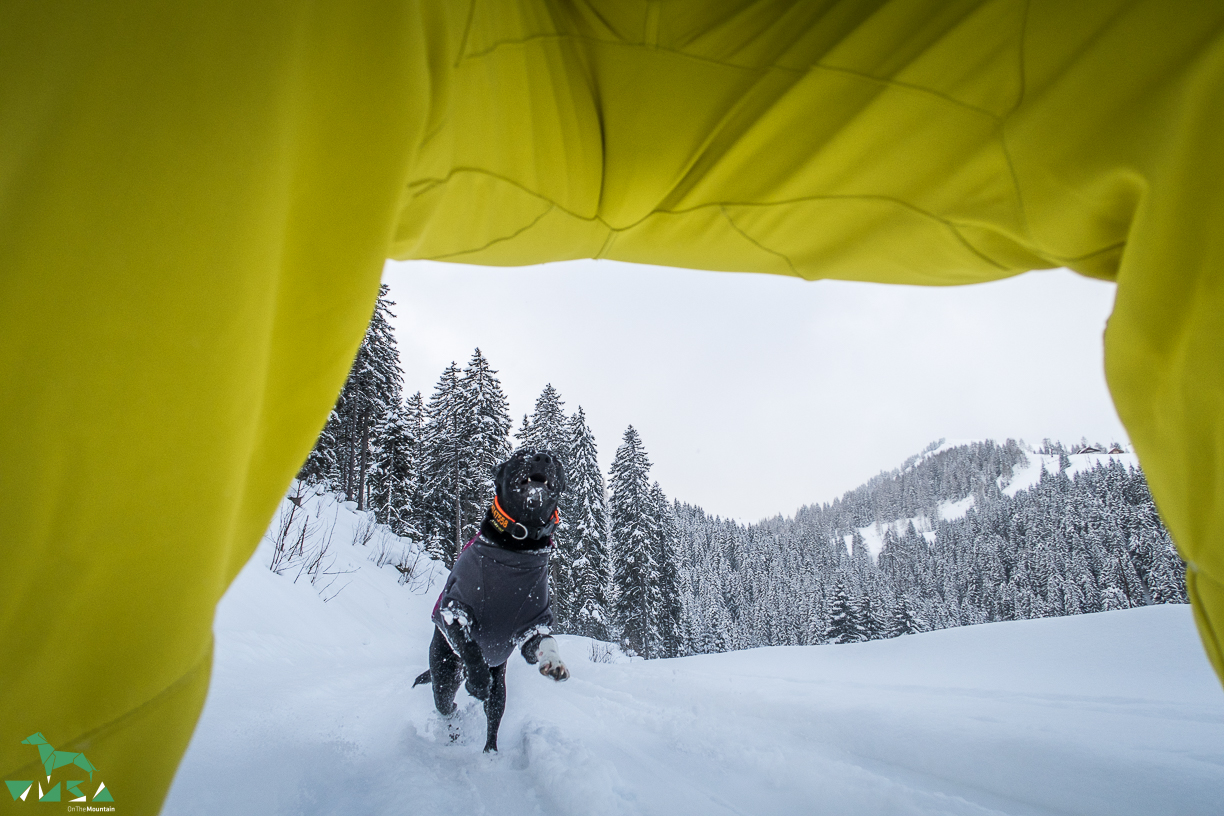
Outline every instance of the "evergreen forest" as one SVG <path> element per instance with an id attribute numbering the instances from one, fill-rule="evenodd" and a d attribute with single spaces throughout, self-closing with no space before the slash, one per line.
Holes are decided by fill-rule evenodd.
<path id="1" fill-rule="evenodd" d="M 506 396 L 491 364 L 477 348 L 462 368 L 453 362 L 442 373 L 427 400 L 418 392 L 406 397 L 385 285 L 350 376 L 299 478 L 341 494 L 399 535 L 418 542 L 448 567 L 478 528 L 493 497 L 492 469 L 518 447 L 553 450 L 565 464 L 570 487 L 563 498 L 550 573 L 556 631 L 621 642 L 622 648 L 651 659 L 762 646 L 853 642 L 993 621 L 1076 614 L 1160 603 L 1186 603 L 1184 568 L 1157 513 L 1141 470 L 1098 456 L 1092 468 L 1072 467 L 1077 458 L 1105 452 L 1098 446 L 1068 448 L 1048 440 L 1036 451 L 1012 440 L 947 446 L 938 441 L 890 472 L 880 474 L 837 500 L 748 525 L 712 516 L 701 508 L 671 500 L 650 476 L 651 463 L 639 432 L 631 426 L 624 431 L 606 479 L 599 466 L 597 446 L 581 405 L 570 414 L 556 388 L 547 384 L 513 435 Z M 1008 490 L 1016 470 L 1027 466 L 1040 456 L 1041 478 L 1024 490 Z"/>

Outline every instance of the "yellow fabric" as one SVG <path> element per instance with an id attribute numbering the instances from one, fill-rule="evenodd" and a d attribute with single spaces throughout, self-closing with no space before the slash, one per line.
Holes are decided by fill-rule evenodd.
<path id="1" fill-rule="evenodd" d="M 389 2 L 255 5 L 235 2 L 88 4 L 0 3 L 0 686 L 0 774 L 9 779 L 31 760 L 20 740 L 35 731 L 89 753 L 125 812 L 154 812 L 199 710 L 214 604 L 248 556 L 326 417 L 366 326 L 384 256 L 510 265 L 595 256 L 676 266 L 905 283 L 967 284 L 1060 264 L 1119 283 L 1106 341 L 1108 381 L 1167 523 L 1188 562 L 1200 629 L 1218 672 L 1224 621 L 1224 339 L 1219 317 L 1224 250 L 1224 3 L 1025 0 L 760 0 Z"/>

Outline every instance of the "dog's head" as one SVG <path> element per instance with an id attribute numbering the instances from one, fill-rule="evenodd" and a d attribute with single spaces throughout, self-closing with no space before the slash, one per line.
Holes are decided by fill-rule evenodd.
<path id="1" fill-rule="evenodd" d="M 526 538 L 537 540 L 550 536 L 557 523 L 557 506 L 560 495 L 566 488 L 564 469 L 558 457 L 551 451 L 523 449 L 517 452 L 495 469 L 494 479 L 498 504 L 511 519 L 507 531 L 512 537 L 519 540 Z"/>

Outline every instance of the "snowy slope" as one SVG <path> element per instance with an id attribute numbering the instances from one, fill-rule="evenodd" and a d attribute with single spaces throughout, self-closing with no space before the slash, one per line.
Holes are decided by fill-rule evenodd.
<path id="1" fill-rule="evenodd" d="M 1224 788 L 1224 695 L 1203 657 L 1187 606 L 1162 606 L 1074 617 L 990 624 L 854 645 L 772 648 L 660 661 L 590 663 L 590 641 L 562 636 L 562 651 L 574 676 L 556 685 L 513 656 L 508 671 L 509 696 L 499 755 L 482 755 L 484 720 L 478 707 L 460 691 L 465 737 L 453 745 L 438 727 L 428 687 L 409 688 L 426 663 L 430 611 L 443 575 L 412 592 L 389 564 L 378 569 L 368 556 L 377 543 L 353 545 L 362 517 L 324 496 L 308 502 L 332 533 L 331 589 L 266 569 L 273 552 L 265 541 L 217 610 L 214 676 L 207 705 L 167 802 L 165 814 L 854 814 L 1215 814 Z"/>
<path id="2" fill-rule="evenodd" d="M 1051 474 L 1058 474 L 1060 457 L 1027 452 L 1028 466 L 1017 466 L 1009 483 L 1003 486 L 1002 492 L 1013 497 L 1017 492 L 1030 488 L 1038 483 L 1043 469 Z M 1129 467 L 1140 468 L 1138 457 L 1132 453 L 1109 454 L 1105 453 L 1085 453 L 1068 455 L 1069 464 L 1066 475 L 1073 477 L 1098 465 L 1106 466 L 1115 461 Z"/>
<path id="3" fill-rule="evenodd" d="M 890 528 L 898 537 L 903 536 L 910 524 L 930 542 L 935 541 L 934 521 L 925 515 L 869 525 L 858 529 L 872 558 L 877 558 L 882 550 L 884 536 Z M 1033 487 L 1039 482 L 1043 470 L 1051 474 L 1058 474 L 1060 457 L 1027 451 L 1028 464 L 1016 467 L 1010 480 L 1005 483 L 1000 482 L 1001 492 L 1013 497 L 1019 492 Z M 1139 468 L 1138 457 L 1132 453 L 1109 454 L 1105 453 L 1070 454 L 1067 475 L 1072 478 L 1099 465 L 1106 466 L 1115 460 L 1125 466 Z M 941 503 L 938 507 L 939 519 L 954 521 L 963 518 L 975 504 L 975 497 L 971 495 L 957 501 Z M 953 448 L 985 440 L 952 440 L 925 454 L 918 462 Z M 847 537 L 847 551 L 851 551 L 850 537 Z"/>

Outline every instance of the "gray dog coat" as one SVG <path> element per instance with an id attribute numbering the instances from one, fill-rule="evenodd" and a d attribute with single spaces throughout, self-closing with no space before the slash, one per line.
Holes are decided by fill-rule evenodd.
<path id="1" fill-rule="evenodd" d="M 480 534 L 470 541 L 456 561 L 431 618 L 445 634 L 448 624 L 456 620 L 465 625 L 468 634 L 479 646 L 487 666 L 498 666 L 505 663 L 519 642 L 535 632 L 547 632 L 553 621 L 548 588 L 550 545 L 530 550 L 510 550 L 491 544 Z"/>

